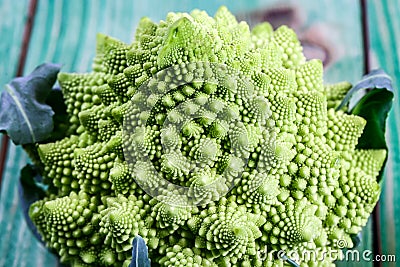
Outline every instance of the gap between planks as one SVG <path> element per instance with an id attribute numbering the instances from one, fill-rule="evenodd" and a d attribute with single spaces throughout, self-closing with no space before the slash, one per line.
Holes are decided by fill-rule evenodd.
<path id="1" fill-rule="evenodd" d="M 30 0 L 28 10 L 27 18 L 24 29 L 23 38 L 17 66 L 16 77 L 23 75 L 23 71 L 25 66 L 30 40 L 37 8 L 38 0 Z M 5 133 L 2 137 L 1 147 L 0 154 L 0 188 L 1 188 L 3 173 L 4 175 L 5 163 L 6 161 L 9 142 L 9 137 Z"/>
<path id="2" fill-rule="evenodd" d="M 364 74 L 368 74 L 371 70 L 370 47 L 370 41 L 368 19 L 368 7 L 367 0 L 360 0 L 361 18 L 362 31 L 363 49 L 363 60 Z M 373 211 L 372 216 L 372 243 L 373 255 L 377 256 L 378 255 L 382 255 L 382 244 L 380 218 L 380 201 L 378 200 Z M 374 267 L 382 267 L 383 265 L 381 261 L 374 261 L 373 264 Z"/>

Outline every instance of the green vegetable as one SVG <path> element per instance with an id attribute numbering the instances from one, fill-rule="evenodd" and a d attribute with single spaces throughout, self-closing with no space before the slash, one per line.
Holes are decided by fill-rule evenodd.
<path id="1" fill-rule="evenodd" d="M 139 234 L 145 240 L 153 266 L 283 266 L 284 261 L 295 266 L 333 266 L 334 258 L 322 256 L 341 249 L 353 247 L 352 237 L 365 225 L 380 195 L 380 187 L 376 180 L 386 157 L 386 149 L 365 149 L 356 146 L 367 122 L 364 118 L 335 109 L 352 86 L 347 83 L 323 86 L 323 64 L 318 60 L 306 61 L 300 44 L 293 30 L 283 26 L 274 31 L 268 23 L 259 24 L 251 31 L 245 22 L 238 23 L 225 7 L 221 7 L 212 19 L 203 11 L 195 10 L 190 13 L 169 13 L 166 19 L 157 24 L 146 18 L 141 19 L 133 43 L 126 44 L 100 33 L 92 73 L 60 73 L 57 77 L 65 99 L 69 127 L 62 140 L 37 145 L 43 168 L 44 180 L 49 186 L 46 197 L 31 205 L 29 214 L 47 246 L 61 256 L 61 262 L 77 266 L 130 266 L 132 258 L 132 243 Z M 291 259 L 290 254 L 312 251 L 321 261 Z"/>

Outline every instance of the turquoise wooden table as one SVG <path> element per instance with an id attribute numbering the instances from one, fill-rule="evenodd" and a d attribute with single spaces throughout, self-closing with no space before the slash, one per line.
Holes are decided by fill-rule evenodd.
<path id="1" fill-rule="evenodd" d="M 89 71 L 94 54 L 96 33 L 101 32 L 128 42 L 132 40 L 135 27 L 142 16 L 147 16 L 156 21 L 164 17 L 168 11 L 189 11 L 195 8 L 205 9 L 210 15 L 214 13 L 221 4 L 226 5 L 232 12 L 253 23 L 269 18 L 276 24 L 287 23 L 297 31 L 306 47 L 307 55 L 323 58 L 326 66 L 325 82 L 346 81 L 355 82 L 363 75 L 366 56 L 365 45 L 369 43 L 368 59 L 372 68 L 381 67 L 393 77 L 395 88 L 400 88 L 400 50 L 396 47 L 400 46 L 400 2 L 393 0 L 367 0 L 367 14 L 358 1 L 340 0 L 288 1 L 258 0 L 236 1 L 196 1 L 182 0 L 164 1 L 158 0 L 144 1 L 122 0 L 117 1 L 97 0 L 88 1 L 74 0 L 24 0 L 18 1 L 0 0 L 0 35 L 3 39 L 0 43 L 0 88 L 17 74 L 26 74 L 32 71 L 34 67 L 44 62 L 55 62 L 63 64 L 62 70 L 80 72 Z M 29 161 L 23 151 L 12 144 L 3 143 L 2 148 L 6 153 L 2 178 L 0 198 L 0 266 L 57 266 L 56 258 L 45 250 L 33 237 L 27 227 L 20 210 L 16 185 L 20 169 Z M 389 116 L 387 134 L 390 150 L 380 204 L 380 213 L 382 255 L 395 254 L 400 258 L 400 219 L 397 215 L 400 211 L 400 180 L 400 148 L 399 144 L 400 126 L 400 102 L 397 94 L 393 110 Z M 358 250 L 373 250 L 371 227 L 370 222 L 363 232 L 363 241 Z M 363 12 L 369 25 L 368 39 L 363 40 L 362 19 Z M 341 266 L 373 266 L 372 262 L 344 262 Z M 383 266 L 396 266 L 395 262 L 385 262 Z"/>

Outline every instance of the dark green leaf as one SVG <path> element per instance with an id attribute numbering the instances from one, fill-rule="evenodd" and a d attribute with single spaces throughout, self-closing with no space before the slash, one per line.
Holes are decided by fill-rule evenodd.
<path id="1" fill-rule="evenodd" d="M 29 216 L 29 208 L 32 203 L 45 197 L 46 193 L 46 186 L 41 183 L 42 179 L 38 172 L 33 165 L 28 164 L 21 170 L 20 174 L 20 178 L 18 186 L 19 196 L 19 201 L 22 208 L 23 213 L 25 220 L 27 223 L 28 227 L 39 241 L 43 243 L 43 242 L 35 226 L 31 220 Z"/>
<path id="2" fill-rule="evenodd" d="M 65 137 L 68 130 L 70 126 L 69 122 L 69 118 L 67 112 L 67 107 L 65 103 L 61 89 L 56 87 L 50 91 L 49 95 L 46 100 L 46 104 L 50 106 L 54 112 L 53 119 L 54 124 L 54 128 L 49 138 L 44 141 L 48 142 L 53 142 L 61 139 Z"/>
<path id="3" fill-rule="evenodd" d="M 382 149 L 387 148 L 385 138 L 385 128 L 387 115 L 390 110 L 392 106 L 392 102 L 394 94 L 390 91 L 381 89 L 373 89 L 366 94 L 356 105 L 349 113 L 360 116 L 366 119 L 367 123 L 365 127 L 362 135 L 359 139 L 357 147 L 364 149 Z"/>
<path id="4" fill-rule="evenodd" d="M 350 235 L 351 239 L 353 243 L 353 247 L 350 249 L 357 249 L 355 248 L 359 247 L 362 242 L 362 232 L 357 233 L 359 234 L 354 234 Z"/>
<path id="5" fill-rule="evenodd" d="M 289 258 L 285 255 L 282 255 L 279 257 L 289 265 L 293 267 L 300 267 L 295 261 Z"/>
<path id="6" fill-rule="evenodd" d="M 342 102 L 337 109 L 341 109 L 344 105 L 348 104 L 349 100 L 359 91 L 369 89 L 364 96 L 351 107 L 349 113 L 363 117 L 367 122 L 362 135 L 359 137 L 357 148 L 362 149 L 387 149 L 385 137 L 386 120 L 392 105 L 394 95 L 393 93 L 392 82 L 389 76 L 382 70 L 374 70 L 368 74 L 349 91 Z M 383 167 L 377 179 L 379 182 L 383 172 Z"/>
<path id="7" fill-rule="evenodd" d="M 367 123 L 361 136 L 358 141 L 357 148 L 364 149 L 388 149 L 385 138 L 386 120 L 392 105 L 394 95 L 391 91 L 380 89 L 373 89 L 364 96 L 351 111 L 351 113 L 362 117 L 366 119 Z M 381 170 L 377 178 L 378 183 L 380 181 L 383 175 L 383 170 L 387 160 L 387 156 Z"/>
<path id="8" fill-rule="evenodd" d="M 148 257 L 148 249 L 143 238 L 142 237 L 138 235 L 133 239 L 132 246 L 133 246 L 132 251 L 132 260 L 130 266 L 131 267 L 150 267 L 150 260 Z"/>
<path id="9" fill-rule="evenodd" d="M 53 118 L 54 112 L 50 106 L 46 104 L 46 100 L 52 89 L 60 69 L 60 65 L 47 63 L 39 66 L 29 75 L 25 77 L 19 77 L 12 80 L 9 84 L 5 85 L 5 89 L 0 96 L 0 131 L 6 132 L 15 144 L 25 144 L 39 142 L 48 138 L 51 134 L 53 130 Z"/>

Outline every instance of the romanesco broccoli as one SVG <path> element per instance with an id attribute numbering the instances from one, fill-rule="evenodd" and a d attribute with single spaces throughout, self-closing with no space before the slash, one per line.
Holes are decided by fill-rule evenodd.
<path id="1" fill-rule="evenodd" d="M 351 235 L 358 233 L 365 224 L 379 197 L 380 187 L 375 179 L 385 159 L 386 150 L 362 150 L 355 147 L 365 125 L 365 119 L 334 109 L 351 86 L 347 83 L 323 86 L 323 64 L 318 60 L 306 61 L 299 41 L 293 30 L 283 26 L 274 31 L 268 23 L 257 25 L 252 31 L 245 22 L 238 22 L 224 6 L 212 18 L 203 11 L 195 10 L 190 13 L 169 13 L 165 20 L 156 23 L 147 18 L 140 20 L 133 43 L 127 44 L 99 33 L 96 53 L 91 74 L 59 73 L 58 78 L 66 102 L 70 126 L 63 140 L 37 146 L 43 164 L 45 181 L 49 184 L 49 196 L 31 205 L 30 215 L 47 246 L 61 256 L 61 261 L 75 266 L 129 266 L 132 240 L 138 233 L 146 240 L 153 266 L 283 266 L 283 262 L 274 251 L 317 251 L 319 258 L 338 248 L 337 241 L 344 240 L 349 249 L 353 246 Z M 301 266 L 334 266 L 332 257 L 317 263 L 303 259 Z"/>

